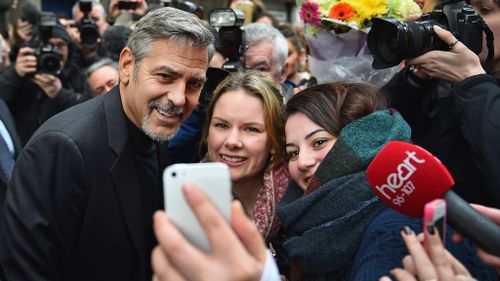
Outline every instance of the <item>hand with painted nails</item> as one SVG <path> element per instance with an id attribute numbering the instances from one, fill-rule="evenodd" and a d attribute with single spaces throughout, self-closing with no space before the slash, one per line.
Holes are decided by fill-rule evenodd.
<path id="1" fill-rule="evenodd" d="M 231 223 L 229 224 L 206 197 L 203 192 L 193 185 L 184 185 L 183 190 L 185 198 L 207 234 L 212 250 L 211 254 L 206 254 L 188 242 L 163 211 L 156 212 L 154 216 L 154 230 L 159 244 L 152 252 L 152 264 L 154 272 L 153 281 L 170 280 L 235 280 L 260 280 L 265 267 L 269 266 L 265 260 L 270 258 L 266 253 L 265 245 L 255 225 L 246 216 L 240 203 L 236 201 L 232 203 Z M 265 280 L 280 280 L 276 269 L 273 278 Z"/>
<path id="2" fill-rule="evenodd" d="M 403 268 L 396 268 L 391 271 L 394 280 L 405 281 L 470 281 L 475 280 L 464 266 L 444 248 L 437 230 L 432 226 L 426 235 L 427 242 L 427 252 L 422 245 L 421 241 L 423 237 L 423 235 L 420 240 L 408 226 L 401 233 L 410 254 L 403 258 Z M 384 276 L 378 281 L 390 281 L 390 277 Z"/>
<path id="3" fill-rule="evenodd" d="M 426 79 L 433 78 L 447 81 L 453 84 L 456 84 L 471 76 L 486 73 L 481 64 L 479 56 L 470 50 L 462 43 L 455 38 L 452 33 L 438 26 L 434 26 L 434 31 L 437 36 L 449 46 L 449 51 L 444 51 L 436 50 L 428 52 L 420 56 L 406 60 L 406 63 L 413 66 L 414 71 L 414 75 L 422 79 Z"/>

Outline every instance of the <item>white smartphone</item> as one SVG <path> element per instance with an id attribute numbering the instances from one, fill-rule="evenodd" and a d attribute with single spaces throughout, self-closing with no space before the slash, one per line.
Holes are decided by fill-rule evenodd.
<path id="1" fill-rule="evenodd" d="M 207 196 L 214 204 L 228 221 L 230 220 L 230 204 L 232 199 L 230 174 L 228 166 L 222 163 L 196 163 L 192 164 L 175 164 L 168 167 L 164 170 L 163 179 L 165 210 L 169 217 L 190 242 L 204 251 L 210 253 L 210 246 L 205 233 L 201 225 L 198 221 L 184 197 L 181 188 L 184 183 L 189 182 L 196 184 Z"/>

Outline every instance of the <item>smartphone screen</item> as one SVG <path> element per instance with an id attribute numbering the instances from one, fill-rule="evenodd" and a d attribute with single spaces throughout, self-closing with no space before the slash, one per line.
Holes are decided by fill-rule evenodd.
<path id="1" fill-rule="evenodd" d="M 169 166 L 163 173 L 165 209 L 169 217 L 189 241 L 206 252 L 210 252 L 210 246 L 203 229 L 185 199 L 182 192 L 182 185 L 187 182 L 195 183 L 207 196 L 218 209 L 225 218 L 229 221 L 230 217 L 230 204 L 232 199 L 230 174 L 228 166 L 222 163 L 197 163 L 193 164 L 177 164 Z"/>

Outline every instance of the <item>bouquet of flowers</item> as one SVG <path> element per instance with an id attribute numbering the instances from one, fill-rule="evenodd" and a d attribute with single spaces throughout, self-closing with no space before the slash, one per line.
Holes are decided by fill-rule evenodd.
<path id="1" fill-rule="evenodd" d="M 305 33 L 310 51 L 309 61 L 312 74 L 322 83 L 338 80 L 350 80 L 364 82 L 373 82 L 377 84 L 383 84 L 394 74 L 395 70 L 381 71 L 376 71 L 371 68 L 372 57 L 369 53 L 366 43 L 366 37 L 372 23 L 371 19 L 377 17 L 390 17 L 398 19 L 403 19 L 409 16 L 421 13 L 420 7 L 412 0 L 296 0 L 300 18 L 305 23 Z"/>

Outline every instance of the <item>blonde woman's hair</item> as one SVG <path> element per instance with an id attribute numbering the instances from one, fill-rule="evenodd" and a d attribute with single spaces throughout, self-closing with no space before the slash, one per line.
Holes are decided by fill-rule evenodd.
<path id="1" fill-rule="evenodd" d="M 220 83 L 213 93 L 207 112 L 203 128 L 202 140 L 206 143 L 215 105 L 221 96 L 226 92 L 240 89 L 244 90 L 247 94 L 253 95 L 261 99 L 264 107 L 264 119 L 265 129 L 269 137 L 274 154 L 268 166 L 268 169 L 275 169 L 284 159 L 284 130 L 283 113 L 285 100 L 280 85 L 275 82 L 269 75 L 258 71 L 248 71 L 245 73 L 236 72 L 231 74 L 224 80 Z M 235 104 L 233 110 L 238 111 L 238 106 L 246 106 L 241 104 Z"/>

